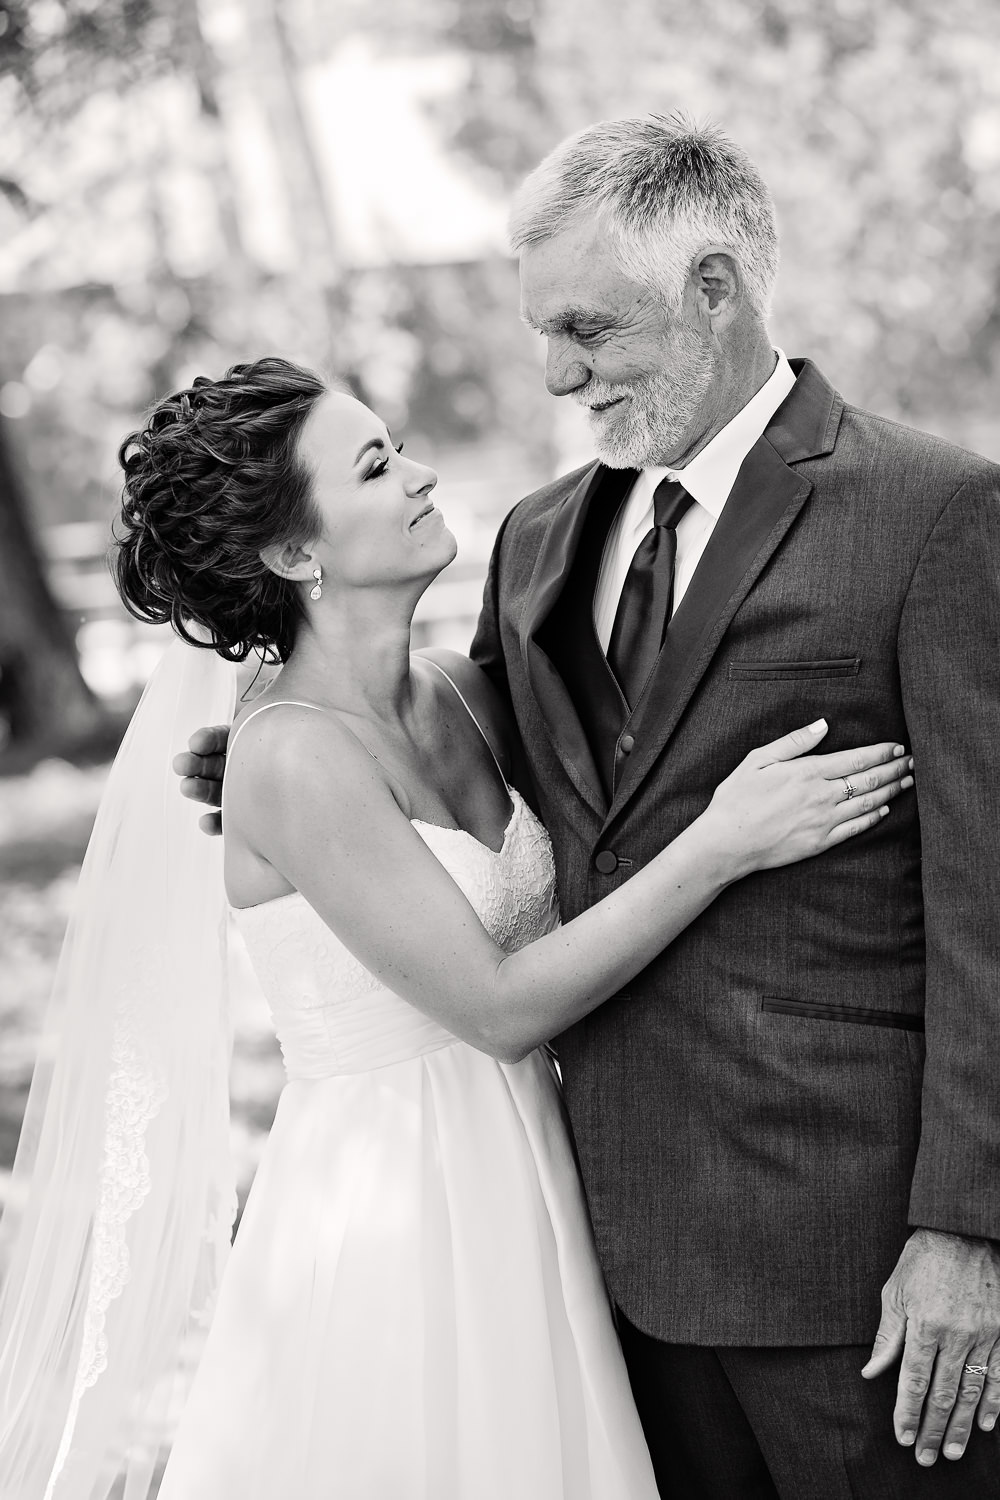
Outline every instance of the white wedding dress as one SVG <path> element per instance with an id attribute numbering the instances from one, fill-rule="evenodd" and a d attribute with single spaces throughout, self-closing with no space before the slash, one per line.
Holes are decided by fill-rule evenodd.
<path id="1" fill-rule="evenodd" d="M 298 893 L 236 912 L 236 919 L 272 1013 L 289 1075 L 225 1274 L 214 1319 L 160 1490 L 162 1500 L 654 1500 L 655 1484 L 608 1307 L 553 1064 L 542 1050 L 508 1066 L 464 1043 L 381 985 L 345 948 Z M 461 831 L 415 821 L 414 826 L 469 899 L 496 942 L 509 952 L 548 932 L 557 921 L 551 848 L 541 823 L 513 789 L 513 810 L 499 853 Z"/>

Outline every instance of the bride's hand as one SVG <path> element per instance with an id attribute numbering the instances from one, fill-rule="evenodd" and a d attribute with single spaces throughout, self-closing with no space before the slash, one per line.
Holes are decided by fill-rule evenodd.
<path id="1" fill-rule="evenodd" d="M 828 730 L 825 719 L 752 751 L 718 787 L 704 817 L 730 860 L 736 863 L 738 875 L 789 864 L 817 854 L 877 824 L 889 812 L 888 801 L 913 784 L 912 760 L 898 743 L 883 743 L 827 755 L 812 754 Z"/>

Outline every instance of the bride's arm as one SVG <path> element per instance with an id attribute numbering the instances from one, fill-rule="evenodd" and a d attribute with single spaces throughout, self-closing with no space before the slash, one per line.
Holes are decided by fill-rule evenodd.
<path id="1" fill-rule="evenodd" d="M 465 897 L 401 811 L 377 765 L 342 726 L 326 715 L 288 709 L 281 715 L 261 715 L 244 735 L 237 775 L 227 785 L 228 826 L 296 888 L 363 965 L 394 991 L 468 1043 L 504 1061 L 514 1061 L 593 1010 L 642 969 L 733 881 L 755 870 L 799 860 L 877 822 L 909 766 L 890 746 L 797 759 L 818 746 L 826 727 L 800 730 L 753 754 L 721 785 L 706 812 L 622 887 L 564 926 L 509 956 L 493 942 Z M 845 804 L 841 784 L 829 778 L 853 775 L 867 794 Z"/>

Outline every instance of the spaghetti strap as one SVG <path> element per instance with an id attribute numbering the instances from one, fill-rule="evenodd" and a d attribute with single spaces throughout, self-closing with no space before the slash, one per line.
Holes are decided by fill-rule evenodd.
<path id="1" fill-rule="evenodd" d="M 436 662 L 429 657 L 421 658 L 437 670 L 449 683 L 485 742 L 488 749 L 506 789 L 510 791 L 510 786 L 490 741 L 478 719 L 473 712 L 466 699 L 450 674 Z"/>
<path id="2" fill-rule="evenodd" d="M 300 707 L 323 713 L 325 711 L 314 704 L 296 700 L 279 700 L 262 705 L 249 713 L 232 735 L 227 746 L 227 756 L 232 753 L 235 744 L 243 730 L 251 721 L 255 717 L 269 709 L 281 706 L 293 706 Z"/>

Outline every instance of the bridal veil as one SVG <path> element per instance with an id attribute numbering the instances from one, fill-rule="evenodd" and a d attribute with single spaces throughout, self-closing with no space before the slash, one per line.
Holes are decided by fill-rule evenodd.
<path id="1" fill-rule="evenodd" d="M 228 1077 L 230 1042 L 227 1013 L 222 843 L 200 833 L 195 809 L 181 798 L 170 761 L 196 727 L 232 720 L 237 668 L 211 651 L 177 641 L 166 651 L 143 696 L 112 768 L 83 865 L 77 898 L 59 964 L 43 1047 L 33 1079 L 2 1230 L 8 1268 L 0 1300 L 0 1494 L 7 1500 L 145 1499 L 154 1480 L 163 1425 L 182 1399 L 192 1332 L 207 1319 L 229 1247 L 236 1200 L 229 1148 Z"/>

